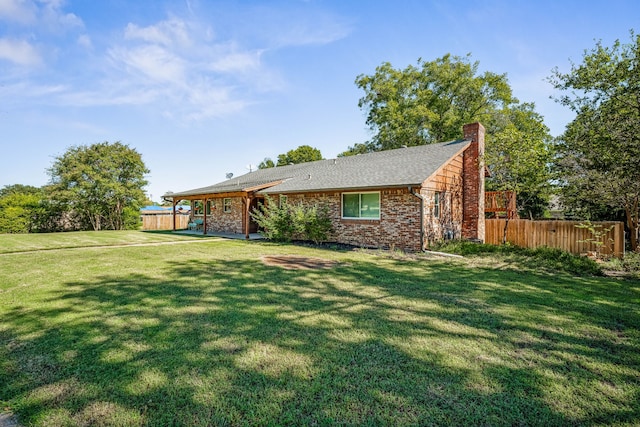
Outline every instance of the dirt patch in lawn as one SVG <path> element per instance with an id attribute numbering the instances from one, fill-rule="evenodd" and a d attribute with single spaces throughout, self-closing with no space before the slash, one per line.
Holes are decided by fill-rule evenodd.
<path id="1" fill-rule="evenodd" d="M 335 261 L 325 259 L 290 255 L 280 255 L 278 256 L 263 256 L 261 259 L 264 264 L 270 266 L 276 266 L 291 270 L 301 270 L 324 269 L 329 269 L 338 265 L 339 263 Z"/>

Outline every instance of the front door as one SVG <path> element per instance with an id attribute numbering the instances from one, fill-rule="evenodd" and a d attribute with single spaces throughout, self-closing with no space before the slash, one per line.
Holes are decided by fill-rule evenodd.
<path id="1" fill-rule="evenodd" d="M 262 197 L 256 197 L 251 200 L 250 209 L 250 213 L 260 209 L 260 206 L 264 205 L 264 198 Z M 249 232 L 252 233 L 256 233 L 260 231 L 259 226 L 253 219 L 250 215 L 249 224 Z"/>

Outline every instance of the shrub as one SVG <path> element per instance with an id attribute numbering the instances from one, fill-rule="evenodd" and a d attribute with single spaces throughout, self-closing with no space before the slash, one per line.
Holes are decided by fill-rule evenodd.
<path id="1" fill-rule="evenodd" d="M 272 198 L 266 197 L 266 203 L 261 208 L 253 212 L 252 216 L 261 229 L 261 233 L 267 238 L 271 240 L 283 242 L 289 242 L 294 239 L 312 241 L 317 244 L 326 241 L 333 229 L 327 206 L 315 206 L 306 207 L 300 204 L 296 205 L 286 204 L 278 205 Z"/>
<path id="2" fill-rule="evenodd" d="M 295 230 L 291 213 L 286 204 L 280 206 L 267 195 L 265 204 L 261 205 L 259 209 L 255 210 L 251 215 L 261 229 L 260 233 L 270 240 L 282 242 L 289 242 L 292 240 Z"/>
<path id="3" fill-rule="evenodd" d="M 316 245 L 327 240 L 329 235 L 333 229 L 331 220 L 329 214 L 329 209 L 325 206 L 320 207 L 316 205 L 309 207 L 305 207 L 300 205 L 290 207 L 297 234 L 297 237 L 301 240 L 308 240 L 313 241 Z"/>
<path id="4" fill-rule="evenodd" d="M 138 208 L 133 206 L 128 206 L 123 209 L 122 215 L 123 221 L 123 229 L 128 230 L 135 230 L 140 229 L 142 223 L 140 215 L 140 212 Z"/>
<path id="5" fill-rule="evenodd" d="M 590 237 L 583 240 L 579 240 L 578 242 L 591 243 L 596 249 L 595 254 L 596 258 L 601 259 L 603 258 L 602 253 L 603 247 L 609 247 L 613 253 L 613 239 L 605 237 L 614 227 L 613 225 L 605 229 L 603 225 L 593 224 L 588 220 L 574 227 L 578 228 L 585 229 L 590 233 Z"/>

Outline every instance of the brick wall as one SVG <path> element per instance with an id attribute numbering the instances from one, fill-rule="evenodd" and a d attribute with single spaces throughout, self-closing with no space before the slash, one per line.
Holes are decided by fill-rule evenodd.
<path id="1" fill-rule="evenodd" d="M 485 198 L 484 171 L 484 145 L 485 129 L 480 123 L 466 124 L 463 129 L 465 139 L 471 139 L 472 143 L 465 151 L 463 157 L 463 207 L 462 238 L 485 241 L 484 202 Z"/>
<path id="2" fill-rule="evenodd" d="M 306 206 L 315 204 L 328 206 L 332 220 L 334 232 L 330 239 L 332 241 L 364 247 L 387 248 L 394 248 L 412 251 L 421 251 L 420 236 L 420 200 L 409 193 L 408 189 L 380 189 L 380 220 L 370 220 L 342 219 L 341 206 L 341 192 L 294 194 L 288 194 L 288 203 L 301 203 Z"/>

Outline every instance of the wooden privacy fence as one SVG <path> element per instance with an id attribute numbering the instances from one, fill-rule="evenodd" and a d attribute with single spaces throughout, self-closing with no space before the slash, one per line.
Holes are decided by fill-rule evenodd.
<path id="1" fill-rule="evenodd" d="M 142 219 L 142 230 L 173 230 L 173 216 L 169 213 L 146 213 L 141 215 Z M 183 214 L 176 214 L 176 230 L 186 229 L 189 221 L 189 215 Z"/>
<path id="2" fill-rule="evenodd" d="M 508 221 L 507 236 L 507 242 L 520 247 L 533 248 L 544 246 L 561 249 L 574 254 L 583 254 L 589 252 L 594 252 L 598 250 L 597 245 L 588 241 L 594 238 L 594 234 L 585 228 L 577 228 L 584 222 L 576 221 L 536 221 L 520 219 L 513 219 Z M 602 231 L 612 228 L 602 238 L 603 244 L 600 249 L 600 253 L 622 257 L 624 253 L 624 224 L 620 222 L 592 222 L 592 226 L 602 226 L 596 229 Z M 506 219 L 487 219 L 485 223 L 485 242 L 491 244 L 502 244 Z"/>

